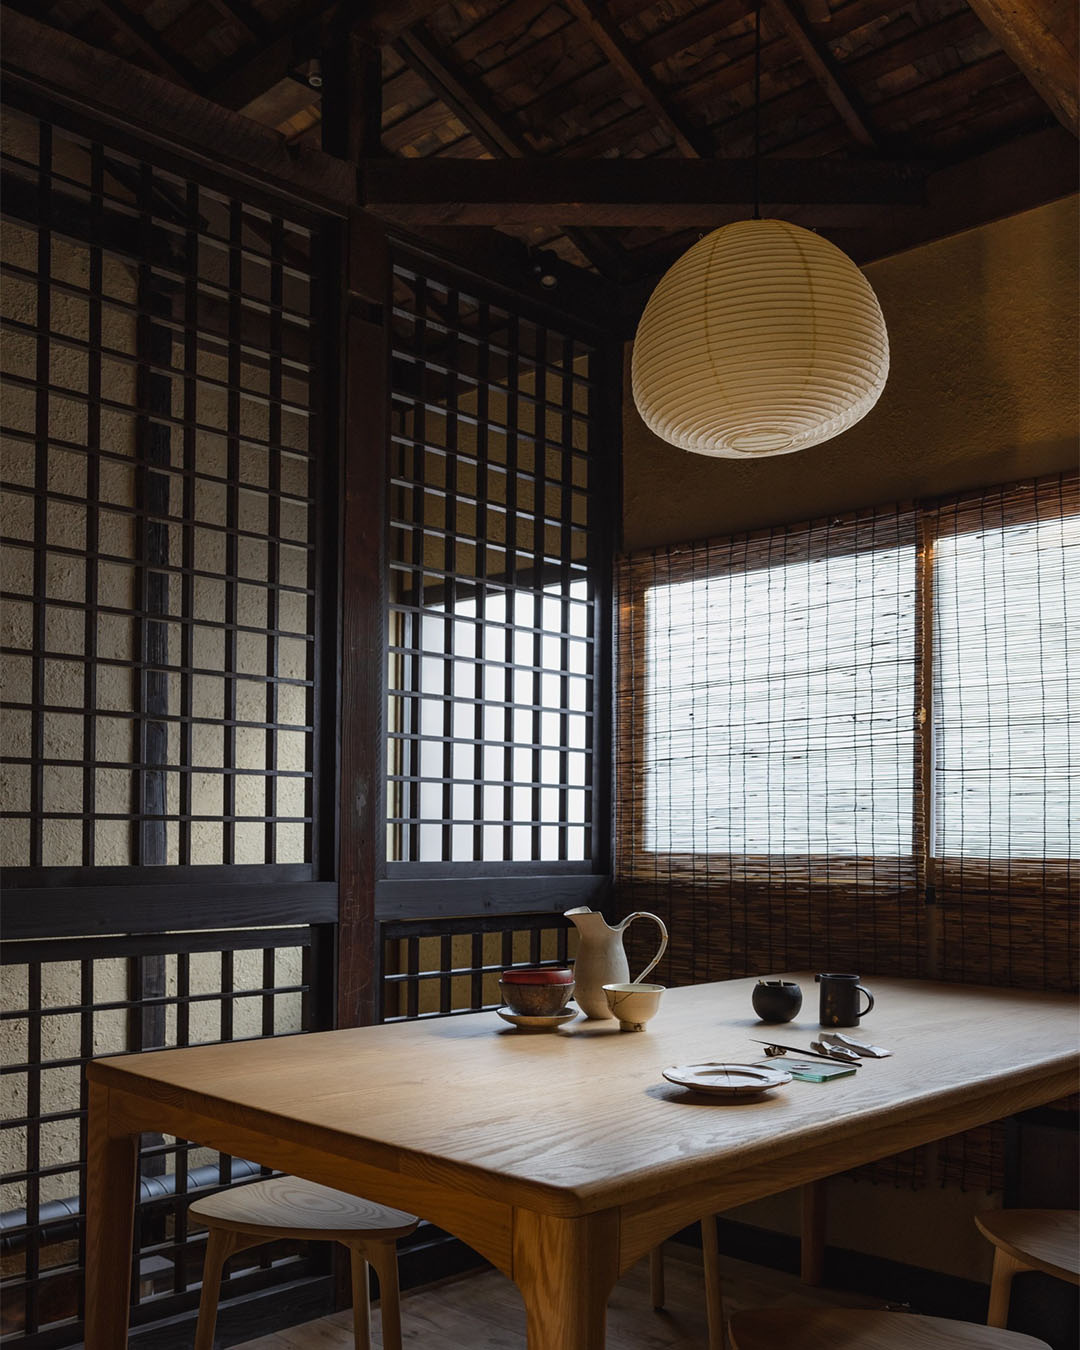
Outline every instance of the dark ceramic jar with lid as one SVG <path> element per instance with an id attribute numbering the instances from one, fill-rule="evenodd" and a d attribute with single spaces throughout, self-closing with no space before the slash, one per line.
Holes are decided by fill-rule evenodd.
<path id="1" fill-rule="evenodd" d="M 765 1023 L 786 1023 L 795 1018 L 801 1009 L 803 998 L 801 988 L 797 983 L 780 980 L 762 980 L 753 987 L 752 1005 L 759 1018 Z"/>

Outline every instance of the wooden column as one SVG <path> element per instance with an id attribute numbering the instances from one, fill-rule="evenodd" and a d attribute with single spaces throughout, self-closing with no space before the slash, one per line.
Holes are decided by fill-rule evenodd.
<path id="1" fill-rule="evenodd" d="M 385 232 L 368 217 L 353 211 L 330 235 L 337 265 L 338 292 L 325 294 L 326 320 L 336 334 L 336 346 L 328 355 L 337 382 L 328 399 L 336 403 L 339 434 L 339 502 L 326 502 L 326 515 L 336 508 L 339 545 L 339 775 L 338 866 L 339 894 L 337 1026 L 361 1025 L 374 1021 L 376 1005 L 377 937 L 374 919 L 374 884 L 384 864 L 386 644 L 385 518 L 387 449 L 389 430 L 389 360 L 388 337 L 390 262 Z M 381 148 L 381 48 L 357 33 L 345 14 L 324 29 L 322 142 L 324 151 L 356 164 L 361 156 L 378 155 Z"/>
<path id="2" fill-rule="evenodd" d="M 374 886 L 384 864 L 384 798 L 386 667 L 385 490 L 388 435 L 388 350 L 386 320 L 389 309 L 389 255 L 384 233 L 357 213 L 345 225 L 342 242 L 344 287 L 340 327 L 341 507 L 340 757 L 338 1026 L 363 1025 L 373 1020 L 376 1006 L 377 934 L 374 916 Z"/>

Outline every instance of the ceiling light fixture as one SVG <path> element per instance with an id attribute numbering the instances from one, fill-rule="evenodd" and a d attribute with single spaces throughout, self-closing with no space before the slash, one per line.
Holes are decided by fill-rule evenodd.
<path id="1" fill-rule="evenodd" d="M 702 238 L 668 270 L 649 299 L 637 329 L 632 358 L 632 392 L 638 411 L 651 431 L 673 445 L 703 455 L 738 458 L 785 454 L 826 441 L 858 422 L 878 402 L 889 370 L 888 338 L 880 308 L 869 282 L 850 258 L 821 236 L 785 221 L 760 218 L 760 0 L 755 29 L 753 219 L 723 226 Z"/>

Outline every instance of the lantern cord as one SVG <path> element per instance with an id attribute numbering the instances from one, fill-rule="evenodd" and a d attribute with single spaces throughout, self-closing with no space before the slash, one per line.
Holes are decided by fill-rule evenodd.
<path id="1" fill-rule="evenodd" d="M 753 167 L 753 191 L 754 203 L 753 220 L 761 220 L 760 205 L 760 116 L 761 86 L 761 0 L 757 0 L 755 15 L 754 73 Z"/>

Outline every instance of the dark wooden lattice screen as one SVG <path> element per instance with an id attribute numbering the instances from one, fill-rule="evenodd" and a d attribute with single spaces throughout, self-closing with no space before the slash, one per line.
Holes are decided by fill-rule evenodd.
<path id="1" fill-rule="evenodd" d="M 6 929 L 0 1022 L 5 1094 L 0 1133 L 0 1215 L 5 1335 L 33 1347 L 69 1345 L 81 1337 L 85 1158 L 83 1062 L 95 1055 L 326 1027 L 332 1015 L 331 926 L 336 916 L 333 839 L 332 756 L 321 755 L 319 618 L 325 557 L 334 555 L 334 517 L 315 530 L 315 514 L 336 459 L 323 451 L 317 366 L 322 221 L 267 198 L 255 201 L 140 156 L 132 142 L 67 118 L 5 107 L 0 200 L 0 362 L 4 383 L 0 460 L 0 672 L 3 703 L 0 822 Z M 254 1165 L 154 1134 L 143 1137 L 132 1321 L 136 1326 L 192 1309 L 197 1302 L 202 1249 L 185 1216 L 190 1194 L 259 1173 Z M 232 1291 L 251 1294 L 292 1281 L 323 1289 L 327 1263 L 281 1250 L 238 1263 Z"/>
<path id="2" fill-rule="evenodd" d="M 2 862 L 10 868 L 123 866 L 311 863 L 315 788 L 314 593 L 316 571 L 311 429 L 312 238 L 310 230 L 43 122 L 9 113 L 4 134 L 3 355 L 3 642 L 5 721 Z"/>
<path id="3" fill-rule="evenodd" d="M 596 694 L 606 570 L 596 427 L 598 374 L 593 346 L 401 261 L 395 268 L 392 329 L 393 371 L 390 490 L 390 665 L 387 859 L 394 864 L 528 864 L 593 866 L 606 849 L 605 833 L 596 829 L 597 764 L 603 764 L 606 729 Z"/>

